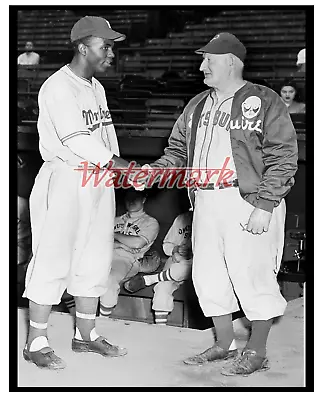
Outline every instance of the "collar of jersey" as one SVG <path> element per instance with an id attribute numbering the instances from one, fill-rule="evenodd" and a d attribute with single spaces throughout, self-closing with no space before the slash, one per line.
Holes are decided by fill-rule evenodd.
<path id="1" fill-rule="evenodd" d="M 139 210 L 141 211 L 135 213 L 134 217 L 130 216 L 128 211 L 127 213 L 126 211 L 125 218 L 129 219 L 136 218 L 140 218 L 143 214 L 144 216 L 145 212 L 143 208 L 142 210 Z"/>
<path id="2" fill-rule="evenodd" d="M 80 83 L 84 84 L 89 87 L 92 88 L 93 81 L 92 79 L 92 83 L 87 79 L 79 76 L 74 73 L 70 68 L 68 64 L 64 66 L 60 69 L 64 72 L 75 79 Z"/>

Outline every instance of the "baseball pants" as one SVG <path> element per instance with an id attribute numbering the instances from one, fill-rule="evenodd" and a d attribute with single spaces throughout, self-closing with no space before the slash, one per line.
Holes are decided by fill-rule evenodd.
<path id="1" fill-rule="evenodd" d="M 49 305 L 58 304 L 65 289 L 73 296 L 92 297 L 98 297 L 104 293 L 111 265 L 113 250 L 113 227 L 115 211 L 114 186 L 106 187 L 104 179 L 110 180 L 109 174 L 105 175 L 100 184 L 94 187 L 93 176 L 86 185 L 82 186 L 82 172 L 56 158 L 53 162 L 44 162 L 37 176 L 30 198 L 30 211 L 32 231 L 32 246 L 33 256 L 27 270 L 25 291 L 23 296 L 41 305 Z"/>
<path id="2" fill-rule="evenodd" d="M 193 261 L 192 276 L 195 289 L 204 315 L 208 317 L 229 314 L 239 310 L 237 301 L 237 297 L 248 320 L 266 320 L 283 314 L 286 307 L 286 300 L 282 297 L 277 280 L 277 273 L 280 267 L 284 242 L 285 202 L 282 200 L 279 206 L 274 209 L 268 231 L 260 235 L 255 235 L 246 231 L 242 228 L 248 221 L 254 207 L 242 198 L 237 187 L 218 190 L 200 190 L 196 192 L 192 232 L 193 250 Z"/>
<path id="3" fill-rule="evenodd" d="M 172 258 L 173 257 L 169 257 L 166 262 L 163 271 L 170 269 L 170 274 L 176 281 L 162 281 L 158 283 L 154 286 L 154 295 L 153 299 L 152 308 L 155 311 L 162 311 L 171 312 L 174 307 L 174 299 L 173 294 L 180 286 L 183 282 L 191 276 L 192 260 L 183 260 L 178 263 L 173 263 Z"/>

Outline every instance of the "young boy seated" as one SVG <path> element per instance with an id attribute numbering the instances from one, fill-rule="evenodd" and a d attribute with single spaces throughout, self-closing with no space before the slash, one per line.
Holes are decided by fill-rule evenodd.
<path id="1" fill-rule="evenodd" d="M 100 297 L 100 316 L 109 316 L 117 303 L 120 290 L 120 286 L 122 282 L 134 276 L 140 272 L 152 272 L 159 266 L 150 264 L 151 270 L 143 268 L 146 264 L 141 262 L 145 254 L 150 248 L 154 242 L 159 232 L 159 224 L 157 220 L 149 215 L 144 210 L 144 206 L 146 199 L 146 195 L 144 191 L 137 191 L 133 189 L 127 189 L 125 195 L 125 204 L 127 212 L 115 219 L 114 228 L 114 247 L 112 264 L 107 284 L 107 289 L 104 295 Z"/>

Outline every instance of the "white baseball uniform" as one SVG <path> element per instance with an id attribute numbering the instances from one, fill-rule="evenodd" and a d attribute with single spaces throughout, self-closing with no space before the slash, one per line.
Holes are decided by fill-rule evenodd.
<path id="1" fill-rule="evenodd" d="M 101 84 L 94 78 L 90 81 L 74 74 L 67 64 L 45 81 L 39 92 L 39 111 L 38 128 L 40 140 L 40 152 L 44 162 L 36 178 L 30 198 L 30 213 L 31 217 L 33 258 L 28 266 L 24 296 L 37 303 L 47 305 L 58 304 L 65 289 L 73 296 L 98 297 L 104 293 L 111 265 L 113 245 L 113 224 L 115 213 L 114 189 L 109 172 L 94 173 L 85 185 L 84 172 L 79 169 L 80 163 L 86 160 L 93 165 L 100 163 L 101 167 L 108 163 L 114 154 L 119 155 L 117 139 L 108 108 L 104 90 Z M 102 181 L 95 186 L 97 177 Z"/>
<path id="2" fill-rule="evenodd" d="M 237 187 L 218 188 L 217 174 L 213 174 L 209 181 L 216 186 L 213 190 L 197 189 L 195 196 L 195 207 L 192 230 L 193 252 L 193 266 L 192 271 L 193 281 L 200 304 L 205 316 L 218 316 L 232 313 L 239 310 L 237 298 L 239 298 L 242 308 L 249 320 L 267 320 L 278 315 L 282 315 L 286 307 L 286 303 L 279 290 L 276 275 L 275 265 L 279 268 L 281 261 L 284 237 L 285 201 L 281 201 L 280 205 L 273 210 L 269 231 L 259 235 L 254 235 L 244 230 L 243 226 L 247 223 L 254 207 L 242 198 Z M 233 160 L 230 139 L 229 125 L 233 95 L 223 99 L 218 99 L 213 91 L 211 96 L 207 98 L 198 127 L 195 147 L 194 168 L 204 168 L 211 171 L 222 168 L 227 159 L 227 168 L 231 170 L 226 173 L 223 184 L 227 184 L 235 179 L 237 175 Z"/>
<path id="3" fill-rule="evenodd" d="M 170 274 L 176 281 L 161 281 L 154 286 L 154 293 L 152 309 L 156 311 L 161 311 L 172 312 L 174 305 L 173 293 L 177 290 L 184 280 L 191 276 L 192 259 L 186 260 L 182 260 L 178 263 L 173 262 L 172 257 L 172 252 L 175 246 L 182 245 L 191 246 L 191 238 L 192 216 L 192 212 L 187 212 L 177 216 L 165 237 L 163 241 L 163 249 L 165 254 L 169 256 L 163 269 L 163 271 L 170 270 Z"/>

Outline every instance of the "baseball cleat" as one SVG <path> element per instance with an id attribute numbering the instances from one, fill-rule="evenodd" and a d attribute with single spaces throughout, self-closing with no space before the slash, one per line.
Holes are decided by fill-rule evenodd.
<path id="1" fill-rule="evenodd" d="M 221 374 L 228 376 L 232 376 L 236 375 L 247 376 L 255 372 L 265 371 L 269 369 L 268 360 L 267 358 L 259 356 L 255 350 L 245 349 L 241 354 L 231 365 L 227 366 L 222 369 Z"/>
<path id="2" fill-rule="evenodd" d="M 55 355 L 53 350 L 49 347 L 46 347 L 38 351 L 29 351 L 26 346 L 23 351 L 23 356 L 26 361 L 31 362 L 38 366 L 40 368 L 54 370 L 64 369 L 66 367 L 66 363 L 59 357 Z"/>
<path id="3" fill-rule="evenodd" d="M 127 354 L 127 349 L 123 348 L 110 344 L 104 337 L 100 336 L 96 340 L 92 341 L 88 341 L 80 340 L 73 338 L 72 341 L 72 350 L 75 352 L 91 352 L 99 354 L 106 357 L 116 357 L 123 356 Z"/>
<path id="4" fill-rule="evenodd" d="M 142 275 L 137 275 L 132 278 L 124 283 L 124 287 L 128 292 L 133 293 L 134 293 L 146 287 L 145 280 L 144 280 Z"/>
<path id="5" fill-rule="evenodd" d="M 198 366 L 206 364 L 212 362 L 227 360 L 235 357 L 239 354 L 237 349 L 233 350 L 226 350 L 222 348 L 217 345 L 214 345 L 203 352 L 195 356 L 187 358 L 184 362 L 185 364 L 190 365 L 198 365 Z"/>

